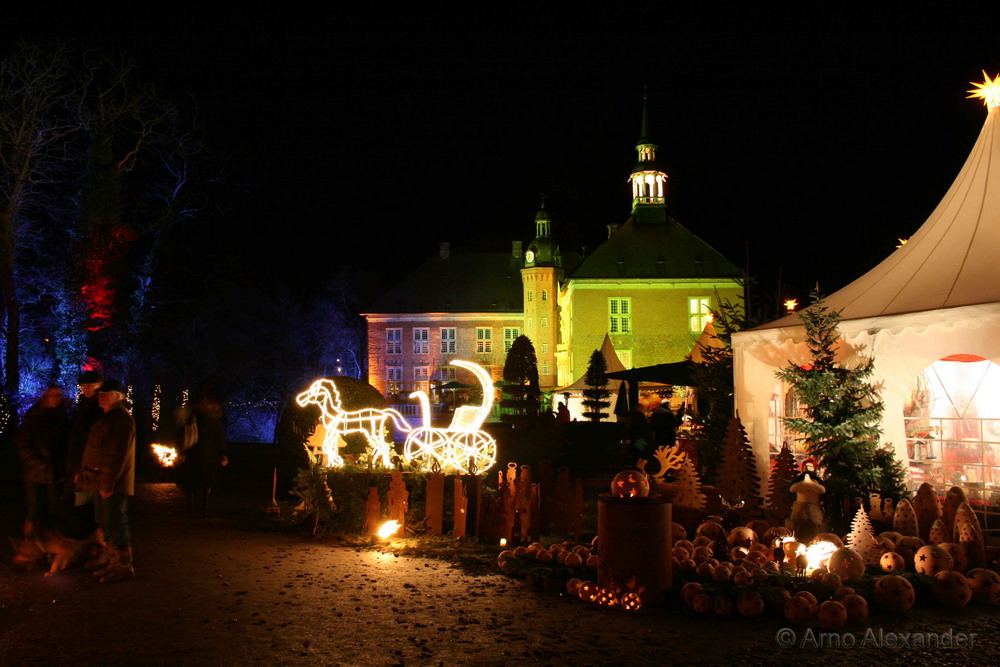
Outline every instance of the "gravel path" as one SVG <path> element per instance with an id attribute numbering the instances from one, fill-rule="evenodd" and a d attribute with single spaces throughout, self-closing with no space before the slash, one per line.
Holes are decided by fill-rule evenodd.
<path id="1" fill-rule="evenodd" d="M 910 646 L 901 648 L 861 647 L 867 626 L 848 627 L 859 647 L 825 650 L 813 647 L 804 627 L 795 628 L 797 648 L 779 649 L 774 636 L 786 624 L 772 618 L 704 617 L 666 608 L 636 615 L 606 610 L 526 587 L 519 581 L 498 575 L 472 576 L 443 561 L 334 546 L 300 537 L 241 529 L 251 512 L 246 499 L 221 498 L 220 517 L 198 521 L 185 519 L 179 491 L 171 484 L 140 485 L 135 515 L 137 581 L 112 585 L 97 585 L 87 573 L 71 570 L 51 578 L 15 571 L 6 557 L 0 567 L 0 664 L 210 664 L 214 665 L 315 664 L 756 664 L 768 662 L 847 664 L 876 660 L 884 664 L 988 664 L 1000 657 L 1000 616 L 997 609 L 978 606 L 954 611 L 916 610 L 901 621 L 883 616 L 872 618 L 872 632 L 976 632 L 972 648 L 928 649 Z"/>

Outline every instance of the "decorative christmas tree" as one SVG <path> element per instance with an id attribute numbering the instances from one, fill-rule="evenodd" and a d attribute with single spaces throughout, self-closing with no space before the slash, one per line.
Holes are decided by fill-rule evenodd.
<path id="1" fill-rule="evenodd" d="M 676 481 L 673 485 L 673 505 L 695 509 L 704 509 L 706 504 L 706 498 L 701 489 L 701 482 L 698 474 L 689 457 L 685 456 L 675 477 Z"/>
<path id="2" fill-rule="evenodd" d="M 895 508 L 892 525 L 893 531 L 897 532 L 904 536 L 919 537 L 920 533 L 917 516 L 909 500 L 904 498 L 898 502 Z"/>
<path id="3" fill-rule="evenodd" d="M 810 454 L 818 459 L 824 471 L 827 490 L 827 513 L 835 529 L 842 530 L 846 527 L 845 500 L 878 492 L 884 497 L 904 498 L 907 490 L 900 482 L 907 474 L 892 454 L 879 448 L 880 426 L 884 406 L 871 382 L 873 359 L 863 361 L 853 369 L 836 363 L 835 353 L 840 337 L 838 331 L 839 313 L 826 308 L 817 292 L 812 305 L 798 313 L 804 324 L 810 360 L 801 366 L 793 364 L 778 372 L 777 376 L 790 385 L 805 413 L 804 417 L 783 418 L 786 427 L 802 435 L 806 441 Z"/>
<path id="4" fill-rule="evenodd" d="M 610 405 L 610 397 L 611 393 L 607 388 L 608 384 L 607 371 L 607 362 L 600 350 L 595 350 L 591 355 L 588 368 L 584 377 L 586 387 L 583 391 L 584 399 L 582 403 L 586 409 L 582 415 L 593 422 L 601 421 Z"/>
<path id="5" fill-rule="evenodd" d="M 500 404 L 503 409 L 502 421 L 516 421 L 511 416 L 537 415 L 540 392 L 536 352 L 529 338 L 524 334 L 514 340 L 507 354 L 503 370 L 503 396 Z"/>
<path id="6" fill-rule="evenodd" d="M 880 543 L 875 537 L 871 522 L 862 505 L 857 511 L 851 525 L 851 531 L 847 536 L 847 546 L 859 554 L 868 565 L 878 565 L 881 554 Z"/>
<path id="7" fill-rule="evenodd" d="M 794 457 L 786 442 L 775 459 L 770 473 L 768 494 L 769 506 L 776 520 L 781 521 L 789 516 L 795 496 L 790 492 L 789 488 L 793 481 L 798 475 L 798 471 Z"/>
<path id="8" fill-rule="evenodd" d="M 763 503 L 760 497 L 760 479 L 757 471 L 756 460 L 744 428 L 738 416 L 731 419 L 727 427 L 723 443 L 722 461 L 717 471 L 716 479 L 720 494 L 729 505 L 736 505 L 742 502 L 745 509 L 752 512 L 760 509 Z"/>

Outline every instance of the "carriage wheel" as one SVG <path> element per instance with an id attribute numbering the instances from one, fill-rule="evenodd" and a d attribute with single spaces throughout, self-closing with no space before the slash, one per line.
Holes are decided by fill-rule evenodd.
<path id="1" fill-rule="evenodd" d="M 404 458 L 417 468 L 423 470 L 432 470 L 435 463 L 443 467 L 446 461 L 448 441 L 447 435 L 440 429 L 421 427 L 410 432 L 404 444 Z"/>
<path id="2" fill-rule="evenodd" d="M 496 444 L 494 439 L 487 433 L 480 431 L 453 433 L 450 439 L 451 447 L 449 464 L 467 474 L 472 472 L 481 473 L 491 468 L 496 463 Z"/>

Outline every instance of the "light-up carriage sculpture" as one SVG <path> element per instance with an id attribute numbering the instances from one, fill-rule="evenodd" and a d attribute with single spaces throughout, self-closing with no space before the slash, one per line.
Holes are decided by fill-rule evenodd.
<path id="1" fill-rule="evenodd" d="M 481 473 L 491 468 L 496 463 L 496 443 L 492 436 L 479 429 L 490 414 L 494 398 L 494 387 L 489 374 L 477 364 L 455 359 L 451 364 L 466 369 L 475 375 L 483 389 L 483 403 L 479 406 L 461 406 L 455 409 L 452 421 L 447 429 L 431 427 L 431 413 L 428 395 L 422 391 L 412 392 L 409 397 L 420 400 L 423 426 L 410 431 L 404 446 L 404 456 L 413 466 L 426 470 L 454 470 L 467 474 Z"/>

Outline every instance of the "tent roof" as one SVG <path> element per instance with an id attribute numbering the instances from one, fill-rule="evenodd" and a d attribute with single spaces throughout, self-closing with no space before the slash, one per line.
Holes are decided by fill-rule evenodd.
<path id="1" fill-rule="evenodd" d="M 608 334 L 606 334 L 600 350 L 606 361 L 608 374 L 615 373 L 626 370 L 619 358 L 616 352 Z M 556 390 L 556 393 L 579 392 L 583 391 L 587 386 L 584 380 L 586 372 L 576 381 L 565 387 Z M 618 387 L 613 390 L 617 391 Z"/>
<path id="2" fill-rule="evenodd" d="M 668 385 L 677 385 L 692 386 L 692 371 L 695 364 L 689 359 L 678 362 L 661 364 L 630 369 L 608 374 L 610 379 L 632 382 L 643 382 L 658 383 Z"/>
<path id="3" fill-rule="evenodd" d="M 966 162 L 952 185 L 931 215 L 909 240 L 869 272 L 825 299 L 825 305 L 840 313 L 842 321 L 971 305 L 1000 302 L 1000 262 L 996 256 L 1000 244 L 1000 106 L 989 111 L 981 132 Z M 800 325 L 800 321 L 794 314 L 757 328 L 765 329 Z"/>

